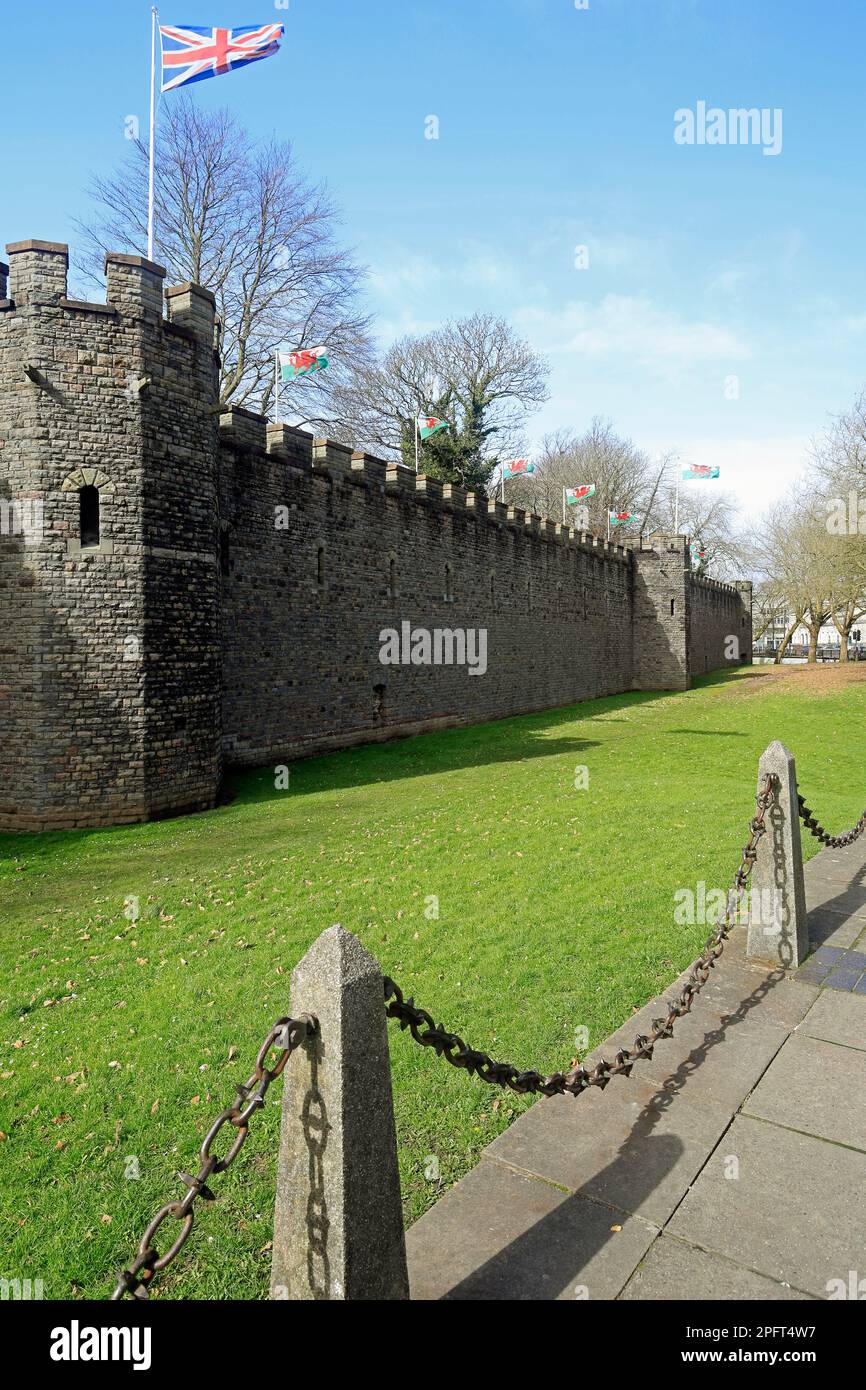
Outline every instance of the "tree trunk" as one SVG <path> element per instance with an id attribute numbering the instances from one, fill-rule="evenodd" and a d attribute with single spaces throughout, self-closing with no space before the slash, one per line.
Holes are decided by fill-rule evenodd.
<path id="1" fill-rule="evenodd" d="M 856 618 L 856 610 L 853 605 L 848 604 L 842 613 L 834 612 L 833 621 L 839 636 L 840 649 L 839 660 L 840 664 L 848 663 L 848 640 Z"/>
<path id="2" fill-rule="evenodd" d="M 807 660 L 808 664 L 817 664 L 817 649 L 820 630 L 820 626 L 809 625 L 809 642 Z"/>
<path id="3" fill-rule="evenodd" d="M 800 622 L 799 617 L 789 628 L 785 634 L 776 654 L 774 658 L 774 664 L 780 665 L 796 630 Z"/>

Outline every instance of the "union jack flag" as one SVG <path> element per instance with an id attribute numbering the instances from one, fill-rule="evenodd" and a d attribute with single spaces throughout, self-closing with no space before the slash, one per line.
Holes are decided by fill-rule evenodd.
<path id="1" fill-rule="evenodd" d="M 277 53 L 284 30 L 280 23 L 229 29 L 191 26 L 160 26 L 162 45 L 162 91 L 227 73 L 239 67 Z"/>

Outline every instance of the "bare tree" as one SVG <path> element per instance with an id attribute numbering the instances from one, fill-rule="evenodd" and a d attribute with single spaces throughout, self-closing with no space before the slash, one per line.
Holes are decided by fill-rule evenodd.
<path id="1" fill-rule="evenodd" d="M 851 632 L 856 622 L 866 616 L 866 594 L 860 589 L 853 593 L 849 590 L 839 593 L 840 585 L 831 596 L 830 604 L 833 621 L 840 638 L 840 663 L 846 663 L 848 659 L 848 646 Z"/>
<path id="2" fill-rule="evenodd" d="M 793 532 L 795 509 L 788 499 L 773 506 L 755 527 L 753 538 L 753 573 L 756 577 L 761 612 L 775 623 L 780 618 L 788 623 L 774 658 L 775 664 L 781 664 L 796 631 L 803 619 L 807 603 L 802 573 L 794 557 Z M 770 625 L 768 621 L 759 626 L 759 633 Z"/>
<path id="3" fill-rule="evenodd" d="M 818 472 L 823 478 L 830 493 L 845 493 L 849 489 L 866 488 L 866 391 L 862 391 L 850 410 L 837 417 L 821 439 L 813 447 L 812 456 Z"/>
<path id="4" fill-rule="evenodd" d="M 762 528 L 764 581 L 768 595 L 785 604 L 792 619 L 775 660 L 780 663 L 798 625 L 804 624 L 809 634 L 807 662 L 816 662 L 820 632 L 838 606 L 833 595 L 839 591 L 838 556 L 827 528 L 824 501 L 812 483 L 806 482 L 793 489 L 786 499 L 771 509 Z M 843 587 L 848 598 L 847 585 Z"/>
<path id="5" fill-rule="evenodd" d="M 739 528 L 738 506 L 734 497 L 720 488 L 715 480 L 680 490 L 678 508 L 675 485 L 670 482 L 670 472 L 666 471 L 665 478 L 651 511 L 651 518 L 657 528 L 665 533 L 674 533 L 678 524 L 680 533 L 691 537 L 696 547 L 693 569 L 698 575 L 711 570 L 716 578 L 734 578 L 742 575 L 748 564 L 745 540 Z M 675 458 L 676 467 L 682 466 Z"/>
<path id="6" fill-rule="evenodd" d="M 840 662 L 846 662 L 849 636 L 854 625 L 866 611 L 866 528 L 861 529 L 861 512 L 865 511 L 862 494 L 866 489 L 866 390 L 858 396 L 850 410 L 839 416 L 812 449 L 812 483 L 824 506 L 826 541 L 829 551 L 828 606 L 840 638 Z"/>
<path id="7" fill-rule="evenodd" d="M 813 475 L 823 494 L 827 515 L 827 529 L 835 539 L 836 564 L 840 576 L 846 576 L 846 582 L 860 592 L 866 589 L 866 391 L 863 391 L 848 412 L 838 417 L 812 449 Z M 839 610 L 841 617 L 845 611 L 844 607 Z"/>
<path id="8" fill-rule="evenodd" d="M 414 422 L 418 415 L 436 415 L 448 421 L 449 430 L 434 436 L 423 445 L 422 471 L 476 490 L 485 491 L 498 460 L 518 444 L 528 413 L 547 399 L 547 365 L 504 319 L 477 312 L 465 319 L 447 321 L 441 328 L 422 336 L 407 336 L 394 343 L 377 363 L 360 362 L 352 378 L 341 385 L 335 402 L 340 418 L 342 437 L 414 466 Z"/>
<path id="9" fill-rule="evenodd" d="M 618 435 L 610 421 L 596 416 L 583 434 L 563 429 L 545 436 L 535 458 L 535 471 L 506 484 L 510 500 L 549 519 L 561 521 L 563 512 L 563 489 L 595 485 L 595 496 L 586 500 L 590 531 L 603 535 L 606 530 L 608 509 L 633 512 L 640 518 L 644 513 L 644 505 L 652 489 L 653 473 L 648 456 L 631 441 Z"/>
<path id="10" fill-rule="evenodd" d="M 223 334 L 221 401 L 271 412 L 274 404 L 274 352 L 281 343 L 293 348 L 326 346 L 331 363 L 329 370 L 298 379 L 292 387 L 292 414 L 298 423 L 328 424 L 331 394 L 369 352 L 368 319 L 358 303 L 364 273 L 336 239 L 336 211 L 323 185 L 312 183 L 297 165 L 290 143 L 254 140 L 226 110 L 207 112 L 182 96 L 165 103 L 156 143 L 155 254 L 175 281 L 193 280 L 215 293 Z M 105 250 L 141 252 L 146 243 L 147 193 L 147 147 L 136 140 L 124 165 L 111 177 L 93 179 L 90 191 L 100 210 L 93 221 L 80 225 L 88 251 L 87 278 L 100 280 Z"/>
<path id="11" fill-rule="evenodd" d="M 563 489 L 590 484 L 595 486 L 595 496 L 586 502 L 589 529 L 596 534 L 606 534 L 608 511 L 629 511 L 636 519 L 623 533 L 632 535 L 673 534 L 677 524 L 675 490 L 671 480 L 672 469 L 682 467 L 678 455 L 672 451 L 654 461 L 632 441 L 617 434 L 611 422 L 596 416 L 583 434 L 564 429 L 545 436 L 535 457 L 536 471 L 506 484 L 509 499 L 550 519 L 563 519 Z M 747 566 L 746 544 L 738 529 L 738 513 L 734 498 L 712 486 L 680 493 L 679 531 L 694 538 L 704 555 L 693 559 L 692 569 L 699 574 L 711 568 L 719 577 L 737 577 Z"/>
<path id="12" fill-rule="evenodd" d="M 763 579 L 756 584 L 753 595 L 753 641 L 757 644 L 768 632 L 774 637 L 776 628 L 783 622 L 787 623 L 790 618 L 790 608 L 785 598 L 779 595 L 767 580 Z"/>

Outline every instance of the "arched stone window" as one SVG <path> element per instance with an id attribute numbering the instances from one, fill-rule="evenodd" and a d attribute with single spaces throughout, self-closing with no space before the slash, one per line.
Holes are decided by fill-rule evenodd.
<path id="1" fill-rule="evenodd" d="M 68 475 L 61 484 L 61 493 L 77 493 L 77 507 L 69 519 L 70 533 L 67 543 L 67 552 L 71 555 L 104 555 L 113 553 L 113 543 L 106 535 L 104 505 L 114 499 L 115 485 L 103 471 L 95 468 L 78 468 Z"/>

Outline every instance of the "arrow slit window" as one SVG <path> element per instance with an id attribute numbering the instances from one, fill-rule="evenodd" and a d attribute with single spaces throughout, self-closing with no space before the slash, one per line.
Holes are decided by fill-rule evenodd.
<path id="1" fill-rule="evenodd" d="M 79 489 L 79 536 L 81 549 L 97 548 L 100 544 L 100 506 L 99 491 L 94 485 L 85 485 Z"/>

